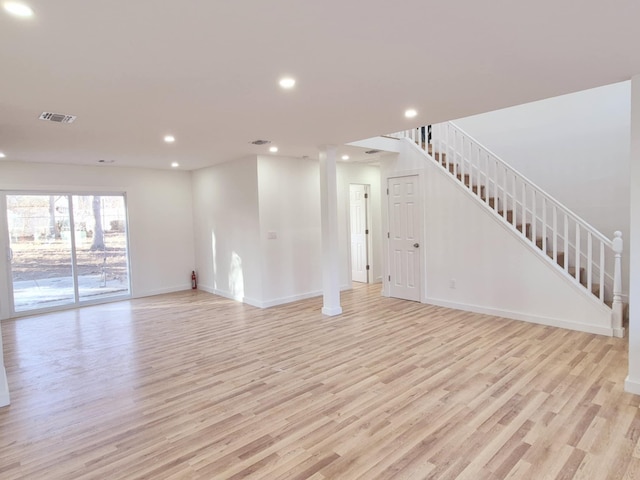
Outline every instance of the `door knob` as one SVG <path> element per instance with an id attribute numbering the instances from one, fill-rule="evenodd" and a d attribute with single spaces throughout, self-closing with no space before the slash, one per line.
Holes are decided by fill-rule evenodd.
<path id="1" fill-rule="evenodd" d="M 418 248 L 419 247 L 419 243 L 415 243 L 414 242 L 413 247 Z"/>

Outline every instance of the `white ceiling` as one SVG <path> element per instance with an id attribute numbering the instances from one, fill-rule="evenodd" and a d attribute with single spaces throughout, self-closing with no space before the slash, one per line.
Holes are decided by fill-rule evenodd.
<path id="1" fill-rule="evenodd" d="M 421 124 L 433 123 L 625 80 L 640 72 L 640 1 L 544 0 L 525 2 L 506 0 L 367 0 L 234 0 L 160 2 L 156 0 L 27 0 L 36 13 L 32 19 L 18 20 L 0 10 L 0 148 L 7 160 L 81 164 L 95 164 L 100 159 L 114 160 L 113 165 L 168 168 L 171 161 L 179 161 L 183 169 L 194 169 L 268 150 L 248 144 L 257 138 L 273 140 L 284 156 L 316 156 L 319 145 L 344 143 Z M 52 124 L 37 119 L 43 111 L 78 115 L 72 125 Z M 298 83 L 293 91 L 282 91 L 276 82 L 284 74 L 294 75 Z M 411 121 L 403 117 L 404 109 L 414 106 L 420 115 Z M 170 132 L 178 139 L 170 146 L 161 139 Z"/>

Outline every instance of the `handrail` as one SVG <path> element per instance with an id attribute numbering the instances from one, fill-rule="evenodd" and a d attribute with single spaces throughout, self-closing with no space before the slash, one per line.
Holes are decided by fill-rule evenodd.
<path id="1" fill-rule="evenodd" d="M 575 283 L 588 290 L 607 306 L 611 305 L 614 330 L 619 334 L 622 330 L 621 271 L 622 236 L 620 232 L 615 232 L 613 240 L 608 238 L 533 182 L 521 174 L 452 122 L 433 125 L 431 129 L 432 137 L 423 143 L 420 127 L 389 135 L 395 138 L 407 138 L 412 140 L 428 155 L 438 162 L 440 167 L 455 178 L 498 216 L 507 223 L 529 243 L 573 279 Z"/>

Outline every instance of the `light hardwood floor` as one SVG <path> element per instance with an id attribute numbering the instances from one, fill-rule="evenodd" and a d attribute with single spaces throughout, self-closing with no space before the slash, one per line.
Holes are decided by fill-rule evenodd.
<path id="1" fill-rule="evenodd" d="M 358 287 L 342 295 L 344 315 L 328 318 L 320 314 L 321 298 L 262 310 L 200 292 L 186 292 L 7 321 L 2 326 L 12 405 L 0 411 L 0 479 L 61 479 L 375 479 L 618 479 L 640 477 L 640 415 L 638 397 L 622 392 L 627 366 L 626 341 L 380 297 L 380 285 Z"/>

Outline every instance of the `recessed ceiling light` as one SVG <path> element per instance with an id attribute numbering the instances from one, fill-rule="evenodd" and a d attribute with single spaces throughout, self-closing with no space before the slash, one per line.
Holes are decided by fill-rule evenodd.
<path id="1" fill-rule="evenodd" d="M 349 155 L 344 155 L 340 158 L 342 158 L 342 160 L 349 160 L 350 156 L 349 158 Z"/>
<path id="2" fill-rule="evenodd" d="M 276 146 L 271 146 L 269 149 L 269 150 L 271 153 L 275 153 L 278 152 L 278 147 Z"/>
<path id="3" fill-rule="evenodd" d="M 172 135 L 167 135 L 164 137 L 164 141 L 167 143 L 171 143 L 175 142 L 175 137 Z"/>
<path id="4" fill-rule="evenodd" d="M 6 156 L 4 153 L 0 152 L 0 158 L 5 158 Z"/>
<path id="5" fill-rule="evenodd" d="M 25 18 L 33 16 L 34 12 L 30 7 L 25 4 L 17 2 L 4 2 L 3 5 L 4 9 L 10 14 L 19 17 Z"/>
<path id="6" fill-rule="evenodd" d="M 101 159 L 97 161 L 99 162 L 97 163 L 108 164 L 114 163 L 114 159 Z"/>
<path id="7" fill-rule="evenodd" d="M 404 114 L 406 118 L 413 118 L 417 116 L 417 111 L 414 109 L 407 109 Z"/>
<path id="8" fill-rule="evenodd" d="M 296 82 L 296 80 L 290 77 L 284 77 L 280 79 L 279 84 L 281 88 L 286 89 L 290 89 L 294 87 Z"/>
<path id="9" fill-rule="evenodd" d="M 171 167 L 174 168 L 176 168 L 180 166 L 179 163 L 174 161 L 174 162 L 171 163 Z"/>

